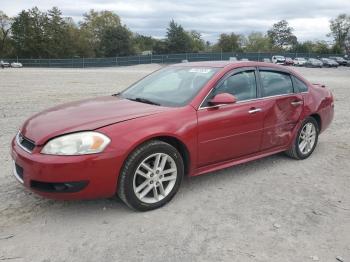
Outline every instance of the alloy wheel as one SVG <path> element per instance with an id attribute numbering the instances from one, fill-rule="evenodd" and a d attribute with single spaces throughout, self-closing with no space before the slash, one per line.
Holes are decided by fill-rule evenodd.
<path id="1" fill-rule="evenodd" d="M 310 151 L 311 152 L 315 144 L 316 138 L 316 128 L 314 124 L 310 122 L 309 122 L 305 124 L 302 129 L 299 136 L 298 145 L 300 151 L 303 155 L 307 155 Z"/>
<path id="2" fill-rule="evenodd" d="M 145 203 L 151 204 L 156 203 L 160 201 L 166 197 L 171 192 L 175 185 L 177 178 L 177 169 L 175 161 L 170 155 L 163 153 L 156 153 L 147 157 L 140 163 L 135 172 L 133 180 L 133 189 L 135 194 L 139 200 Z"/>

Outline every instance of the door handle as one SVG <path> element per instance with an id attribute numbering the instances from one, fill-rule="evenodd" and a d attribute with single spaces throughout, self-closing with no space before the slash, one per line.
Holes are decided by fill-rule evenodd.
<path id="1" fill-rule="evenodd" d="M 253 114 L 259 112 L 263 111 L 262 110 L 261 108 L 251 108 L 248 112 L 249 114 Z"/>
<path id="2" fill-rule="evenodd" d="M 301 100 L 297 101 L 295 101 L 291 102 L 291 105 L 296 106 L 304 104 L 303 103 L 303 101 Z"/>

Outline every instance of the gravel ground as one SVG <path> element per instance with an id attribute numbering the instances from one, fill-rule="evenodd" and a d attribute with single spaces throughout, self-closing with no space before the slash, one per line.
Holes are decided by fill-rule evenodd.
<path id="1" fill-rule="evenodd" d="M 43 199 L 23 189 L 12 176 L 9 144 L 19 126 L 27 117 L 50 106 L 73 100 L 114 93 L 159 67 L 157 64 L 121 68 L 85 69 L 0 69 L 0 260 L 23 261 L 220 261 L 336 261 L 337 255 L 350 262 L 350 163 L 349 159 L 350 153 L 350 68 L 326 69 L 312 69 L 296 68 L 314 82 L 326 84 L 334 92 L 336 99 L 336 113 L 334 121 L 330 128 L 320 136 L 318 147 L 309 159 L 302 161 L 292 160 L 281 154 L 198 177 L 186 179 L 176 197 L 165 207 L 151 212 L 139 213 L 130 210 L 116 198 L 88 201 L 63 202 Z"/>

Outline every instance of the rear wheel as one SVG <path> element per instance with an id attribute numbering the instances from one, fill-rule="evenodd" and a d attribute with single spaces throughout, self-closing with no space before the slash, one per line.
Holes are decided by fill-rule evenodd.
<path id="1" fill-rule="evenodd" d="M 167 143 L 157 140 L 153 140 L 142 145 L 133 152 L 128 158 L 121 172 L 118 185 L 118 195 L 129 207 L 141 211 L 151 210 L 160 207 L 170 201 L 179 189 L 184 173 L 184 164 L 180 153 L 174 147 Z"/>
<path id="2" fill-rule="evenodd" d="M 303 122 L 290 148 L 286 152 L 287 155 L 293 158 L 300 160 L 308 158 L 311 155 L 315 148 L 317 144 L 318 140 L 319 128 L 316 120 L 312 117 L 307 117 Z"/>

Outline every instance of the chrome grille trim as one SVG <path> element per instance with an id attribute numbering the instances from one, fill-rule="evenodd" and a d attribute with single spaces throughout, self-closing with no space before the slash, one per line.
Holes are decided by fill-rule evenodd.
<path id="1" fill-rule="evenodd" d="M 34 148 L 35 147 L 35 143 L 22 135 L 19 131 L 16 136 L 16 143 L 25 151 L 29 153 L 32 153 L 32 151 Z M 28 148 L 23 145 L 23 141 L 27 141 L 26 142 L 31 144 L 33 145 L 33 149 L 32 150 Z"/>

